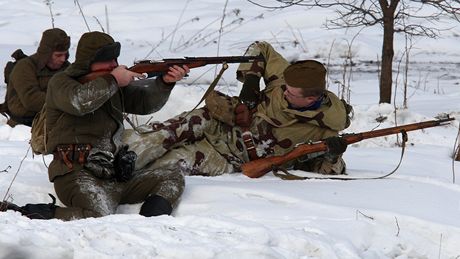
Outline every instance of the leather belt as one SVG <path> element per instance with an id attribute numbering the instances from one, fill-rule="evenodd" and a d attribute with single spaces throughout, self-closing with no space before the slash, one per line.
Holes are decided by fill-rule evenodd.
<path id="1" fill-rule="evenodd" d="M 249 130 L 245 130 L 244 132 L 243 130 L 241 137 L 242 135 L 243 142 L 244 144 L 250 160 L 251 161 L 258 159 L 259 157 L 257 154 L 257 150 L 256 150 L 252 134 Z"/>
<path id="2" fill-rule="evenodd" d="M 62 144 L 58 145 L 53 153 L 54 159 L 57 160 L 63 161 L 69 169 L 73 169 L 73 162 L 77 162 L 81 165 L 85 164 L 90 151 L 92 147 L 91 144 Z"/>

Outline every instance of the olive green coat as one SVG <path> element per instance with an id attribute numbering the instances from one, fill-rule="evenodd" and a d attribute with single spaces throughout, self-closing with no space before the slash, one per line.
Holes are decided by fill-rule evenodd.
<path id="1" fill-rule="evenodd" d="M 91 62 L 101 48 L 114 43 L 113 38 L 105 33 L 97 32 L 92 32 L 83 35 L 78 43 L 75 61 L 64 71 L 57 74 L 50 80 L 46 100 L 46 132 L 47 137 L 46 150 L 54 153 L 58 144 L 91 144 L 93 151 L 106 152 L 111 156 L 115 155 L 122 146 L 121 135 L 124 129 L 123 122 L 123 113 L 142 114 L 148 114 L 158 111 L 166 102 L 174 85 L 166 85 L 161 78 L 133 81 L 130 85 L 120 88 L 112 75 L 106 74 L 86 83 L 79 83 L 78 78 L 91 72 Z M 54 158 L 49 167 L 49 177 L 51 182 L 57 176 L 66 174 L 71 171 L 62 161 Z M 81 165 L 76 163 L 75 171 L 80 169 Z"/>
<path id="2" fill-rule="evenodd" d="M 7 95 L 6 99 L 8 104 L 8 109 L 13 116 L 20 117 L 33 117 L 36 113 L 40 111 L 45 101 L 46 94 L 48 83 L 51 77 L 57 73 L 65 69 L 69 64 L 67 61 L 61 69 L 56 71 L 51 71 L 48 67 L 38 68 L 38 55 L 35 54 L 31 56 L 20 60 L 16 65 L 11 73 L 9 83 L 7 87 Z"/>
<path id="3" fill-rule="evenodd" d="M 73 76 L 74 72 L 72 66 L 67 70 L 56 75 L 50 82 L 46 102 L 47 112 L 46 117 L 47 139 L 47 150 L 54 151 L 58 144 L 91 144 L 95 148 L 115 154 L 122 145 L 120 137 L 123 130 L 123 113 L 148 114 L 159 110 L 166 102 L 170 94 L 172 87 L 163 83 L 161 79 L 141 80 L 123 88 L 118 87 L 114 78 L 110 75 L 103 76 L 84 84 L 79 83 Z M 51 182 L 57 175 L 68 173 L 68 168 L 60 161 L 54 159 L 49 168 Z"/>
<path id="4" fill-rule="evenodd" d="M 51 77 L 57 73 L 66 69 L 70 65 L 67 60 L 59 70 L 50 70 L 46 65 L 54 51 L 64 51 L 68 49 L 70 45 L 70 39 L 64 31 L 57 28 L 44 31 L 38 48 L 36 53 L 28 57 L 19 60 L 13 69 L 10 75 L 10 79 L 7 88 L 6 100 L 9 111 L 13 117 L 33 117 L 42 109 L 45 100 L 48 83 Z"/>

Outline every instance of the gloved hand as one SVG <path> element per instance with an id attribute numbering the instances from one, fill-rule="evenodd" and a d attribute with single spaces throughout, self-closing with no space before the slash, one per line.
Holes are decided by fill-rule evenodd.
<path id="1" fill-rule="evenodd" d="M 342 154 L 346 151 L 348 143 L 347 145 L 346 141 L 342 138 L 337 136 L 333 136 L 335 137 L 330 137 L 325 139 L 325 142 L 328 148 L 328 151 L 327 151 L 330 155 L 337 156 Z"/>
<path id="2" fill-rule="evenodd" d="M 12 209 L 21 212 L 22 215 L 27 217 L 31 219 L 50 219 L 54 218 L 56 208 L 60 207 L 56 205 L 55 206 L 56 200 L 56 199 L 53 195 L 49 194 L 49 195 L 52 199 L 52 203 L 44 204 L 27 204 L 24 206 L 20 207 L 20 210 Z"/>
<path id="3" fill-rule="evenodd" d="M 246 128 L 250 127 L 252 119 L 252 115 L 249 110 L 249 108 L 243 103 L 241 103 L 236 106 L 234 111 L 235 115 L 235 124 L 240 127 Z"/>
<path id="4" fill-rule="evenodd" d="M 115 177 L 118 181 L 123 182 L 125 182 L 129 180 L 133 177 L 133 173 L 135 169 L 135 163 L 137 159 L 137 154 L 133 151 L 128 151 L 128 146 L 126 145 L 121 148 L 118 153 L 115 160 Z"/>
<path id="5" fill-rule="evenodd" d="M 259 82 L 261 77 L 254 74 L 246 74 L 244 83 L 243 84 L 239 97 L 240 101 L 248 106 L 249 109 L 252 109 L 256 107 L 259 101 L 260 89 Z"/>

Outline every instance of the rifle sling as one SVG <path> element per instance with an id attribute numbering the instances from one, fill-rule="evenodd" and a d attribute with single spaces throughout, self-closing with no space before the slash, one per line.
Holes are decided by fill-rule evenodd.
<path id="1" fill-rule="evenodd" d="M 300 180 L 315 179 L 326 180 L 324 179 L 331 180 L 341 180 L 345 181 L 352 180 L 371 180 L 382 179 L 387 177 L 395 173 L 400 166 L 404 155 L 406 144 L 408 140 L 408 136 L 406 131 L 402 130 L 401 132 L 402 136 L 401 150 L 401 154 L 399 162 L 395 169 L 389 173 L 385 175 L 377 177 L 331 177 L 333 176 L 325 177 L 316 177 L 300 176 L 293 174 L 289 173 L 285 168 L 279 167 L 273 167 L 272 170 L 274 175 L 284 180 Z"/>
<path id="2" fill-rule="evenodd" d="M 184 117 L 184 119 L 200 105 L 212 91 L 214 91 L 215 88 L 217 84 L 221 78 L 223 74 L 228 67 L 228 65 L 225 61 L 223 64 L 222 62 L 222 67 L 218 74 L 208 88 L 200 100 L 193 109 L 188 112 Z"/>

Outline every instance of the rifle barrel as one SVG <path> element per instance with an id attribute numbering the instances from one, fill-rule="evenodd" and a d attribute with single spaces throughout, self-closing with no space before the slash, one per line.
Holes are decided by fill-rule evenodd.
<path id="1" fill-rule="evenodd" d="M 263 60 L 263 56 L 221 56 L 219 57 L 194 57 L 174 58 L 170 58 L 159 60 L 140 60 L 135 62 L 135 65 L 140 64 L 177 64 L 175 63 L 184 64 L 198 62 L 204 62 L 204 64 L 219 64 L 224 62 L 227 63 L 247 63 L 252 62 L 258 60 Z"/>
<path id="2" fill-rule="evenodd" d="M 346 134 L 342 135 L 348 144 L 356 143 L 362 140 L 372 138 L 384 136 L 393 134 L 397 134 L 403 132 L 412 131 L 427 128 L 439 126 L 444 125 L 448 122 L 453 120 L 456 118 L 446 118 L 444 119 L 433 120 L 416 123 L 409 124 L 381 129 L 364 132 L 359 133 L 355 134 L 351 133 L 352 134 Z"/>

